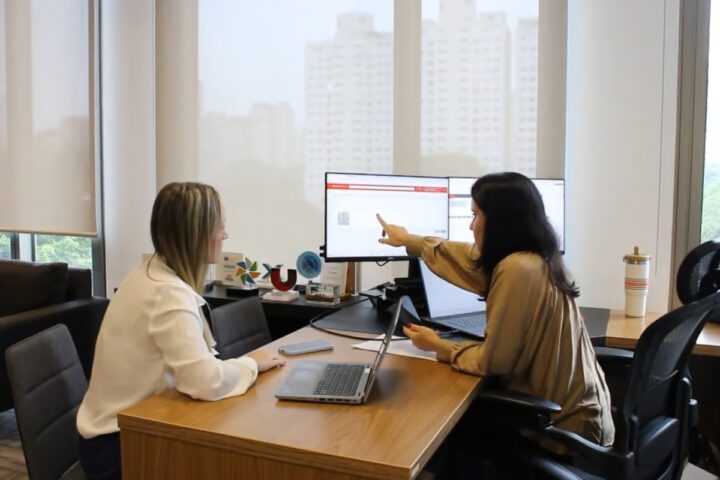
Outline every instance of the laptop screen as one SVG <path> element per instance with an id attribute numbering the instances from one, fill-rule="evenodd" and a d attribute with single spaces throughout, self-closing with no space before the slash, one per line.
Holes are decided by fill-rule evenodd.
<path id="1" fill-rule="evenodd" d="M 436 275 L 432 272 L 423 260 L 419 260 L 422 280 L 425 292 L 428 310 L 431 319 L 475 312 L 484 311 L 486 307 L 485 302 L 479 300 L 479 296 L 477 293 L 469 292 L 450 283 Z"/>

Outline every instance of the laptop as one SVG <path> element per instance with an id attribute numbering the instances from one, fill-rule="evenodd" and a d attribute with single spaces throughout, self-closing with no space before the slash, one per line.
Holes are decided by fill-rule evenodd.
<path id="1" fill-rule="evenodd" d="M 457 331 L 480 339 L 484 338 L 487 324 L 485 311 L 486 307 L 485 302 L 480 300 L 478 294 L 467 291 L 450 283 L 436 275 L 431 271 L 424 261 L 420 259 L 419 264 L 429 317 L 425 319 L 428 323 L 452 329 Z"/>
<path id="2" fill-rule="evenodd" d="M 290 400 L 316 402 L 358 404 L 366 402 L 372 388 L 378 370 L 385 355 L 403 309 L 413 307 L 409 297 L 403 295 L 398 302 L 392 320 L 389 325 L 373 363 L 333 363 L 321 361 L 301 361 L 296 363 L 291 373 L 275 396 L 282 400 Z"/>

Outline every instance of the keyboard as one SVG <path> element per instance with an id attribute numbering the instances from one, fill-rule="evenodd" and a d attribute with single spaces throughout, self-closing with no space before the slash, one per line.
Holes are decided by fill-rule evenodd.
<path id="1" fill-rule="evenodd" d="M 323 375 L 315 388 L 313 394 L 317 395 L 340 396 L 351 396 L 355 395 L 361 377 L 366 367 L 363 365 L 341 364 L 328 364 Z"/>
<path id="2" fill-rule="evenodd" d="M 464 328 L 471 328 L 484 327 L 486 323 L 485 315 L 480 313 L 476 314 L 473 314 L 446 319 L 445 323 L 459 327 Z"/>

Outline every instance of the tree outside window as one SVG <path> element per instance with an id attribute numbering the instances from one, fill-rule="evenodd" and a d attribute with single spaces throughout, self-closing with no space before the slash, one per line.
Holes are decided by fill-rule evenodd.
<path id="1" fill-rule="evenodd" d="M 35 260 L 40 263 L 55 262 L 64 262 L 71 266 L 92 268 L 92 246 L 90 238 L 82 237 L 61 236 L 47 235 L 35 235 Z"/>
<path id="2" fill-rule="evenodd" d="M 11 258 L 11 235 L 7 233 L 0 233 L 0 258 Z"/>

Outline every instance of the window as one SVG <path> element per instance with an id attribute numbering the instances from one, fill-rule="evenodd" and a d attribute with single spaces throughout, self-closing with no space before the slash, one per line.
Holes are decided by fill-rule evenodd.
<path id="1" fill-rule="evenodd" d="M 536 170 L 536 143 L 539 0 L 508 2 L 472 0 L 425 0 L 421 3 L 398 0 L 336 0 L 259 2 L 248 0 L 198 0 L 196 24 L 177 9 L 166 8 L 159 16 L 162 43 L 156 51 L 159 78 L 185 78 L 186 67 L 197 68 L 197 79 L 177 85 L 184 94 L 158 101 L 158 182 L 192 178 L 214 185 L 223 197 L 229 237 L 224 250 L 243 253 L 252 260 L 292 267 L 300 251 L 317 249 L 323 243 L 324 175 L 325 171 L 477 176 L 487 171 L 518 170 L 533 176 Z M 176 62 L 177 51 L 196 52 L 184 62 Z M 178 136 L 189 139 L 185 149 L 177 149 Z M 408 89 L 398 96 L 395 83 Z M 415 28 L 419 23 L 424 24 L 418 38 Z"/>
<path id="2" fill-rule="evenodd" d="M 250 259 L 293 267 L 298 254 L 306 249 L 316 251 L 323 242 L 324 171 L 353 171 L 392 172 L 393 125 L 393 0 L 325 0 L 310 2 L 283 0 L 273 2 L 200 0 L 199 5 L 199 77 L 200 86 L 199 179 L 215 186 L 223 196 L 229 233 L 224 250 L 244 253 Z"/>
<path id="3" fill-rule="evenodd" d="M 95 267 L 93 278 L 95 294 L 104 295 L 104 267 L 101 241 L 76 235 L 94 236 L 99 230 L 96 199 L 99 183 L 99 149 L 94 148 L 97 142 L 96 103 L 98 60 L 99 4 L 98 0 L 71 0 L 60 2 L 40 0 L 30 2 L 0 1 L 0 105 L 0 190 L 0 203 L 5 207 L 0 214 L 0 226 L 9 231 L 53 233 L 53 235 L 26 233 L 0 233 L 0 256 L 40 262 L 65 262 L 74 266 Z"/>
<path id="4" fill-rule="evenodd" d="M 47 235 L 34 235 L 35 243 L 35 261 L 42 263 L 55 262 L 64 262 L 71 266 L 80 267 L 92 268 L 92 243 L 90 238 L 82 237 Z"/>
<path id="5" fill-rule="evenodd" d="M 711 9 L 709 39 L 707 98 L 707 109 L 706 114 L 704 170 L 701 228 L 701 242 L 720 237 L 720 89 L 717 85 L 720 81 L 720 13 L 715 9 Z"/>
<path id="6" fill-rule="evenodd" d="M 487 118 L 481 129 L 475 128 L 470 138 L 453 135 L 445 137 L 421 135 L 422 173 L 476 176 L 494 171 L 514 170 L 533 177 L 535 173 L 538 51 L 538 0 L 526 0 L 510 2 L 457 2 L 446 0 L 423 0 L 422 59 L 422 130 L 426 132 L 445 127 L 451 132 L 463 131 L 463 113 L 471 109 Z M 433 53 L 441 48 L 446 52 L 440 62 L 433 62 Z M 432 104 L 444 105 L 439 109 L 427 108 Z M 521 121 L 526 128 L 519 129 Z"/>
<path id="7" fill-rule="evenodd" d="M 0 258 L 12 258 L 12 251 L 11 247 L 12 235 L 8 233 L 0 233 Z"/>

